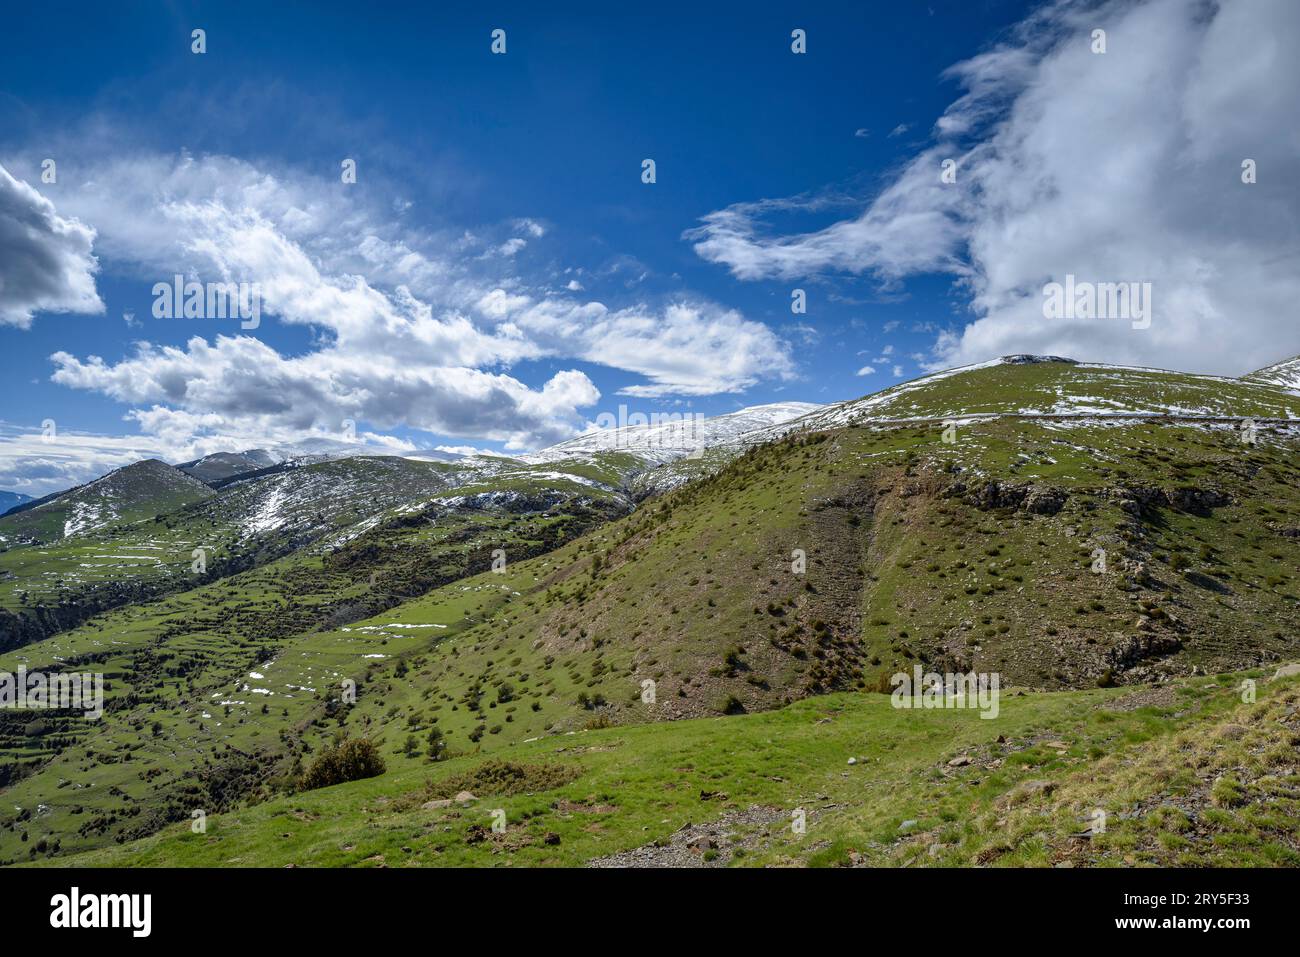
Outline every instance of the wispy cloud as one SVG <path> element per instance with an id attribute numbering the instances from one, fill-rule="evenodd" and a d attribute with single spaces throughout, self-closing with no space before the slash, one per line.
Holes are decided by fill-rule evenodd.
<path id="1" fill-rule="evenodd" d="M 937 338 L 932 365 L 962 364 L 1009 352 L 1044 352 L 1236 374 L 1300 349 L 1293 304 L 1300 299 L 1300 190 L 1300 139 L 1294 136 L 1295 90 L 1300 87 L 1300 5 L 1285 0 L 1210 5 L 1198 0 L 1090 3 L 1061 0 L 1043 7 L 1015 29 L 1007 41 L 946 71 L 964 90 L 935 123 L 932 140 L 852 217 L 804 234 L 778 234 L 765 225 L 774 212 L 807 206 L 806 197 L 743 203 L 710 213 L 689 235 L 700 257 L 725 266 L 738 278 L 788 280 L 834 273 L 869 275 L 886 284 L 923 273 L 950 273 L 966 296 L 975 321 Z M 1155 311 L 1150 329 L 1136 330 L 1121 322 L 1043 319 L 1042 285 L 1070 274 L 1095 281 L 1151 281 Z M 1247 158 L 1258 164 L 1258 183 L 1243 184 L 1240 167 Z M 956 182 L 944 183 L 939 175 L 945 159 L 958 162 Z M 1106 28 L 1107 51 L 1093 53 L 1091 31 Z"/>
<path id="2" fill-rule="evenodd" d="M 109 396 L 132 406 L 131 418 L 155 434 L 173 425 L 196 430 L 195 437 L 337 430 L 345 419 L 530 448 L 560 440 L 579 431 L 601 393 L 583 370 L 557 371 L 540 385 L 528 385 L 511 370 L 522 362 L 578 360 L 635 374 L 624 394 L 642 396 L 701 395 L 744 390 L 762 379 L 794 375 L 788 345 L 764 325 L 702 297 L 682 296 L 660 303 L 638 301 L 618 307 L 574 296 L 583 287 L 573 280 L 563 290 L 479 263 L 488 250 L 508 259 L 548 233 L 543 223 L 524 217 L 509 222 L 506 236 L 493 239 L 490 228 L 457 235 L 429 235 L 403 229 L 383 210 L 349 198 L 336 184 L 295 170 L 273 170 L 233 158 L 127 154 L 105 162 L 59 190 L 59 211 L 24 184 L 8 177 L 9 188 L 64 229 L 145 282 L 170 281 L 174 273 L 197 279 L 257 283 L 264 312 L 284 323 L 317 329 L 316 345 L 304 354 L 287 355 L 235 326 L 204 328 L 180 347 L 138 343 L 134 353 L 116 362 L 63 349 L 52 355 L 55 383 Z"/>

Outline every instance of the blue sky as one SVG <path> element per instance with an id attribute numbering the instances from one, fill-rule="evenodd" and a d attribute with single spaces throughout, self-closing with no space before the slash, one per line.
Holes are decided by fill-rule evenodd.
<path id="1" fill-rule="evenodd" d="M 8 10 L 0 45 L 0 164 L 14 180 L 9 210 L 38 209 L 67 290 L 12 304 L 0 329 L 0 367 L 6 386 L 0 486 L 42 492 L 143 451 L 177 455 L 333 433 L 345 415 L 371 443 L 518 450 L 557 440 L 623 403 L 646 412 L 687 408 L 712 414 L 764 402 L 847 400 L 940 366 L 1008 351 L 1083 351 L 1088 358 L 1241 373 L 1275 358 L 1276 340 L 1225 357 L 1197 352 L 1205 328 L 1171 321 L 1146 339 L 1087 327 L 1048 329 L 1017 311 L 1013 293 L 1065 272 L 1158 281 L 1212 320 L 1239 306 L 1231 289 L 1192 290 L 1155 260 L 1096 261 L 1078 250 L 1109 240 L 1132 198 L 1091 183 L 1091 205 L 1115 203 L 1115 217 L 1041 263 L 1004 248 L 1008 213 L 1032 215 L 1005 185 L 1053 124 L 1017 115 L 1056 96 L 1066 117 L 1078 70 L 1123 102 L 1078 118 L 1080 139 L 1048 153 L 1083 165 L 1049 171 L 1055 179 L 1096 175 L 1097 130 L 1120 117 L 1157 165 L 1177 133 L 1148 129 L 1123 70 L 1192 70 L 1187 52 L 1244 42 L 1227 23 L 1216 38 L 1186 3 L 1054 4 L 936 1 L 924 3 L 654 5 L 609 11 L 608 5 L 497 4 L 485 13 L 413 5 L 191 3 L 27 5 Z M 1277 208 L 1275 169 L 1293 169 L 1294 143 L 1284 148 L 1243 209 L 1235 155 L 1271 154 L 1259 135 L 1273 119 L 1271 99 L 1249 117 L 1258 128 L 1201 135 L 1232 164 L 1213 216 L 1227 233 L 1283 235 L 1295 222 L 1294 198 Z M 244 333 L 231 321 L 154 319 L 152 285 L 179 271 L 209 281 L 224 277 L 274 283 L 260 328 Z M 1135 238 L 1141 251 L 1192 231 L 1169 217 L 1181 199 L 1152 177 L 1138 185 L 1165 233 Z M 23 438 L 48 418 L 64 433 L 116 437 L 109 445 L 86 443 L 53 464 Z M 970 161 L 960 189 L 936 193 L 928 173 L 944 154 Z M 1086 59 L 1088 25 L 1144 41 Z M 1284 37 L 1296 20 L 1283 4 L 1258 34 Z M 1215 164 L 1202 157 L 1185 189 L 1202 197 Z M 1146 16 L 1173 28 L 1174 42 L 1151 44 Z M 807 290 L 807 315 L 790 313 L 791 289 Z M 357 183 L 338 182 L 341 159 L 357 160 Z M 490 53 L 492 29 L 506 29 L 506 55 Z M 1284 261 L 1278 297 L 1289 294 L 1295 260 Z M 792 29 L 807 30 L 807 54 L 791 53 Z M 57 183 L 40 182 L 44 158 L 57 160 Z M 191 53 L 192 29 L 206 30 L 207 53 Z M 642 159 L 655 159 L 657 183 L 641 183 Z M 1187 262 L 1204 262 L 1204 243 L 1187 250 Z M 1242 113 L 1229 95 L 1222 114 Z"/>

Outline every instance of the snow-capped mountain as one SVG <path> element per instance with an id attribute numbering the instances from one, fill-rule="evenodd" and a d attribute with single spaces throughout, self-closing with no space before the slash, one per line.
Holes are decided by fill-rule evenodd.
<path id="1" fill-rule="evenodd" d="M 520 460 L 532 464 L 546 463 L 598 453 L 621 452 L 632 454 L 650 464 L 663 464 L 702 450 L 751 444 L 748 437 L 759 432 L 768 432 L 822 408 L 814 403 L 790 402 L 754 406 L 718 416 L 705 416 L 692 413 L 661 415 L 649 422 L 633 413 L 621 413 L 621 422 L 614 427 L 591 431 L 540 451 L 519 456 Z"/>
<path id="2" fill-rule="evenodd" d="M 280 464 L 286 459 L 284 455 L 265 449 L 253 449 L 240 452 L 224 452 L 214 453 L 193 461 L 178 464 L 176 468 L 204 482 L 213 482 Z"/>
<path id="3" fill-rule="evenodd" d="M 1007 415 L 1112 417 L 1139 416 L 1300 418 L 1300 405 L 1267 382 L 1147 368 L 1084 362 L 1056 356 L 1012 355 L 979 363 L 936 372 L 851 401 L 825 407 L 789 425 L 800 428 L 825 429 L 860 423 Z"/>
<path id="4" fill-rule="evenodd" d="M 156 459 L 147 459 L 116 470 L 81 486 L 28 503 L 25 508 L 4 517 L 0 527 L 6 535 L 30 535 L 49 541 L 90 533 L 113 525 L 137 522 L 212 496 L 212 490 L 200 481 Z"/>
<path id="5" fill-rule="evenodd" d="M 1292 392 L 1300 393 L 1300 355 L 1292 358 L 1278 362 L 1242 377 L 1244 380 L 1274 385 Z"/>
<path id="6" fill-rule="evenodd" d="M 221 483 L 239 476 L 283 465 L 299 466 L 362 456 L 390 456 L 396 454 L 391 449 L 362 443 L 320 438 L 312 438 L 299 443 L 229 452 L 213 453 L 196 460 L 178 464 L 176 468 L 207 483 Z M 406 457 L 429 461 L 455 461 L 461 457 L 442 453 L 414 453 Z"/>

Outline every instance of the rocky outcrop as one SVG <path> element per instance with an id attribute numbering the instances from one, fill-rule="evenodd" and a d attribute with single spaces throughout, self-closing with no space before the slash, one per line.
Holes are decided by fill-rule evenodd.
<path id="1" fill-rule="evenodd" d="M 1130 636 L 1119 636 L 1122 640 L 1106 652 L 1105 659 L 1110 666 L 1119 670 L 1127 670 L 1144 661 L 1172 654 L 1182 649 L 1182 641 L 1176 636 L 1164 633 L 1144 631 Z"/>
<path id="2" fill-rule="evenodd" d="M 1060 512 L 1068 498 L 1064 490 L 1048 486 L 1034 487 L 1024 501 L 1024 509 L 1030 513 L 1046 515 L 1054 515 Z"/>
<path id="3" fill-rule="evenodd" d="M 1069 497 L 1064 490 L 1052 486 L 1022 485 L 989 480 L 972 487 L 962 482 L 953 483 L 944 494 L 948 497 L 959 497 L 969 505 L 982 510 L 1005 509 L 1023 510 L 1034 514 L 1053 515 L 1059 513 Z"/>
<path id="4" fill-rule="evenodd" d="M 1184 486 L 1165 488 L 1150 486 L 1122 486 L 1109 490 L 1109 496 L 1117 501 L 1121 509 L 1134 515 L 1160 508 L 1169 508 L 1207 517 L 1213 509 L 1232 504 L 1232 497 L 1219 489 Z"/>

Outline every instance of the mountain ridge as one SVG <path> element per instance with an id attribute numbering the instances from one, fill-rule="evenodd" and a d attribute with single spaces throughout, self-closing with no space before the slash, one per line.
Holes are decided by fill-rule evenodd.
<path id="1" fill-rule="evenodd" d="M 103 721 L 0 722 L 0 766 L 14 768 L 0 820 L 0 861 L 34 860 L 144 839 L 201 805 L 218 812 L 276 799 L 339 733 L 374 740 L 391 770 L 372 784 L 340 785 L 339 801 L 365 787 L 395 806 L 448 755 L 459 769 L 544 751 L 563 758 L 586 731 L 671 743 L 648 727 L 698 720 L 688 733 L 706 750 L 727 739 L 731 721 L 775 715 L 765 727 L 887 708 L 889 675 L 913 669 L 1000 674 L 1059 734 L 1063 702 L 1191 685 L 1203 674 L 1264 674 L 1300 652 L 1300 485 L 1291 466 L 1300 443 L 1292 395 L 1272 385 L 1016 356 L 892 387 L 882 400 L 821 408 L 766 426 L 723 430 L 721 443 L 692 459 L 684 442 L 659 449 L 577 449 L 547 462 L 472 456 L 450 462 L 363 455 L 298 466 L 228 484 L 145 522 L 108 524 L 48 545 L 0 548 L 0 629 L 32 625 L 15 644 L 0 641 L 0 668 L 101 669 L 112 687 Z M 791 786 L 803 792 L 833 771 L 818 759 Z M 1038 414 L 1060 402 L 1087 407 L 1065 421 Z M 334 690 L 343 679 L 356 683 L 357 701 L 341 708 Z M 57 783 L 92 777 L 95 788 L 61 792 Z M 189 563 L 197 545 L 210 551 L 201 575 Z M 878 771 L 898 770 L 897 756 L 880 752 Z M 881 718 L 890 735 L 905 734 L 903 719 Z M 1259 429 L 1247 437 L 1237 423 L 1254 415 Z M 947 427 L 951 409 L 975 409 Z M 1101 734 L 1097 747 L 1128 747 Z M 595 838 L 611 854 L 629 848 Z M 730 794 L 758 793 L 738 781 Z"/>
<path id="2" fill-rule="evenodd" d="M 1272 364 L 1241 377 L 1246 380 L 1267 383 L 1300 394 L 1300 355 Z"/>
<path id="3" fill-rule="evenodd" d="M 4 490 L 0 490 L 0 518 L 9 511 L 19 506 L 33 501 L 33 497 L 24 493 Z"/>

